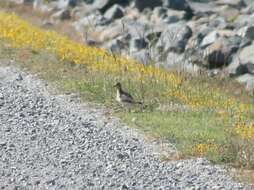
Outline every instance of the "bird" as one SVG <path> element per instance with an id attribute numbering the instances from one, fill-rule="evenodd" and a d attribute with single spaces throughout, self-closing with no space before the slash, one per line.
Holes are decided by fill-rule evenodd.
<path id="1" fill-rule="evenodd" d="M 117 89 L 116 96 L 116 101 L 125 106 L 127 106 L 137 104 L 142 104 L 142 102 L 138 102 L 134 100 L 134 99 L 129 93 L 124 91 L 122 88 L 122 86 L 120 82 L 118 82 L 113 86 Z"/>

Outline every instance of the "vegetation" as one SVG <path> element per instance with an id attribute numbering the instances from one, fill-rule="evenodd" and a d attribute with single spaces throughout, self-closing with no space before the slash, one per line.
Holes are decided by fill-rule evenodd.
<path id="1" fill-rule="evenodd" d="M 111 54 L 104 50 L 97 48 L 85 46 L 60 35 L 55 32 L 42 30 L 26 22 L 15 15 L 0 12 L 0 57 L 15 59 L 20 64 L 41 75 L 45 79 L 49 80 L 64 90 L 70 92 L 79 92 L 82 98 L 92 102 L 101 103 L 114 109 L 117 105 L 114 100 L 115 92 L 112 85 L 119 80 L 123 85 L 137 100 L 141 100 L 145 106 L 141 107 L 134 107 L 131 112 L 121 109 L 114 113 L 132 126 L 136 126 L 151 136 L 166 139 L 176 144 L 177 148 L 186 156 L 207 156 L 211 161 L 229 163 L 254 170 L 254 106 L 252 97 L 242 95 L 234 96 L 231 89 L 219 87 L 225 82 L 218 80 L 211 81 L 202 78 L 198 80 L 187 75 L 170 72 L 151 66 L 145 66 L 135 61 Z M 225 84 L 235 85 L 231 80 Z"/>

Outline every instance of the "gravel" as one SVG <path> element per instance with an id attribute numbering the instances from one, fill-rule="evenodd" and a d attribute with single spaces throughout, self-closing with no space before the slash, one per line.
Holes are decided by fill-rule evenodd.
<path id="1" fill-rule="evenodd" d="M 213 166 L 207 160 L 200 158 L 187 160 L 162 162 L 158 157 L 158 150 L 161 151 L 158 146 L 151 142 L 147 142 L 143 136 L 135 130 L 129 128 L 108 114 L 106 109 L 80 103 L 69 95 L 60 95 L 52 92 L 44 81 L 11 66 L 0 66 L 0 189 L 123 189 L 129 189 L 138 190 L 149 189 L 153 190 L 158 189 L 236 189 L 252 189 L 233 181 L 227 174 L 225 169 L 220 166 Z M 176 151 L 169 145 L 168 152 L 172 153 Z"/>

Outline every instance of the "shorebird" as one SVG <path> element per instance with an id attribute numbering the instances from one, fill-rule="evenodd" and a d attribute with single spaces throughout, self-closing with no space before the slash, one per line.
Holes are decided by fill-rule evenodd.
<path id="1" fill-rule="evenodd" d="M 120 84 L 119 82 L 117 83 L 113 86 L 117 88 L 116 97 L 116 101 L 117 101 L 124 106 L 127 106 L 137 104 L 143 104 L 140 102 L 135 101 L 133 97 L 127 92 L 125 92 L 122 88 L 121 82 Z"/>

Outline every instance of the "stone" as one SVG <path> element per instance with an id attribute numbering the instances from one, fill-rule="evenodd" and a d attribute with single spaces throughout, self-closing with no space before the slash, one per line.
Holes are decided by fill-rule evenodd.
<path id="1" fill-rule="evenodd" d="M 247 26 L 253 26 L 254 24 L 254 13 L 250 15 L 243 14 L 239 15 L 234 21 L 235 22 L 233 22 L 236 27 L 237 28 L 239 29 L 244 27 Z"/>
<path id="2" fill-rule="evenodd" d="M 128 4 L 128 0 L 120 0 L 122 1 L 114 0 L 95 0 L 93 4 L 94 7 L 99 10 L 103 13 L 104 13 L 112 6 L 116 4 L 120 5 L 124 5 L 123 6 L 127 4 Z"/>
<path id="3" fill-rule="evenodd" d="M 146 1 L 142 0 L 134 0 L 134 7 L 138 9 L 139 11 L 143 11 L 145 8 L 149 8 L 152 9 L 159 6 L 162 6 L 162 2 L 158 0 L 144 0 Z"/>
<path id="4" fill-rule="evenodd" d="M 205 3 L 193 1 L 189 1 L 189 5 L 191 9 L 193 12 L 193 14 L 199 17 L 203 16 L 207 16 L 215 13 L 215 9 L 216 7 L 213 2 L 208 1 L 210 2 L 205 2 Z"/>
<path id="5" fill-rule="evenodd" d="M 162 20 L 166 23 L 169 24 L 177 22 L 181 20 L 185 19 L 186 15 L 186 12 L 184 11 L 179 11 L 171 9 L 169 9 L 166 14 L 165 18 Z"/>
<path id="6" fill-rule="evenodd" d="M 217 31 L 213 31 L 211 32 L 203 38 L 203 39 L 200 45 L 201 48 L 204 48 L 212 44 L 213 43 L 220 37 Z"/>
<path id="7" fill-rule="evenodd" d="M 207 47 L 204 51 L 204 56 L 202 57 L 206 60 L 203 63 L 206 67 L 210 69 L 222 67 L 228 65 L 232 60 L 232 55 L 238 50 L 240 42 L 234 40 L 234 37 L 230 38 L 220 37 L 222 38 L 219 38 L 211 45 Z"/>
<path id="8" fill-rule="evenodd" d="M 237 32 L 239 36 L 241 36 L 247 38 L 251 40 L 254 40 L 254 25 L 252 26 L 246 26 L 238 30 L 238 32 Z"/>
<path id="9" fill-rule="evenodd" d="M 163 6 L 168 8 L 177 10 L 181 10 L 186 12 L 186 16 L 187 18 L 191 18 L 193 16 L 193 12 L 188 2 L 189 1 L 183 0 L 162 0 L 163 4 Z"/>
<path id="10" fill-rule="evenodd" d="M 110 20 L 112 20 L 120 18 L 124 16 L 124 11 L 122 7 L 118 5 L 114 5 L 106 11 L 104 15 L 105 17 L 106 18 Z"/>
<path id="11" fill-rule="evenodd" d="M 245 2 L 243 1 L 245 0 L 219 0 L 215 2 L 217 3 L 215 4 L 220 5 L 229 5 L 231 6 L 239 9 L 246 6 Z"/>
<path id="12" fill-rule="evenodd" d="M 58 19 L 64 21 L 62 20 L 67 20 L 71 19 L 70 12 L 70 10 L 68 9 L 65 9 L 61 10 L 53 14 L 51 17 L 53 20 L 57 20 Z"/>
<path id="13" fill-rule="evenodd" d="M 103 16 L 97 12 L 97 13 L 92 14 L 88 16 L 82 18 L 76 21 L 72 24 L 76 30 L 82 33 L 84 32 L 85 28 L 90 27 L 103 26 L 109 23 L 110 21 Z"/>
<path id="14" fill-rule="evenodd" d="M 252 44 L 242 49 L 239 54 L 239 57 L 241 64 L 251 63 L 254 64 L 254 44 Z"/>
<path id="15" fill-rule="evenodd" d="M 98 37 L 101 42 L 103 42 L 117 38 L 119 36 L 124 33 L 123 27 L 119 24 L 115 23 L 113 24 L 109 27 L 105 27 L 102 31 Z"/>
<path id="16" fill-rule="evenodd" d="M 254 92 L 254 75 L 249 74 L 245 74 L 243 75 L 242 75 L 238 77 L 237 78 L 236 80 L 240 83 L 244 84 L 245 85 L 245 89 L 250 92 Z"/>
<path id="17" fill-rule="evenodd" d="M 48 13 L 52 11 L 53 9 L 54 8 L 49 5 L 45 4 L 43 0 L 34 0 L 33 5 L 33 9 L 37 10 L 44 13 Z"/>
<path id="18" fill-rule="evenodd" d="M 158 41 L 157 45 L 156 43 L 157 48 L 161 49 L 165 52 L 171 51 L 180 53 L 183 52 L 188 41 L 188 40 L 192 35 L 192 30 L 184 23 L 175 23 L 167 26 L 162 33 L 159 40 Z"/>
<path id="19" fill-rule="evenodd" d="M 136 52 L 131 53 L 131 57 L 138 61 L 140 63 L 147 65 L 147 64 L 151 64 L 152 62 L 151 56 L 149 50 L 145 49 L 141 49 L 143 50 L 140 50 Z"/>
<path id="20" fill-rule="evenodd" d="M 142 37 L 138 37 L 136 38 L 132 38 L 130 41 L 130 52 L 135 52 L 141 49 L 143 49 L 147 47 L 148 46 L 148 42 Z"/>

